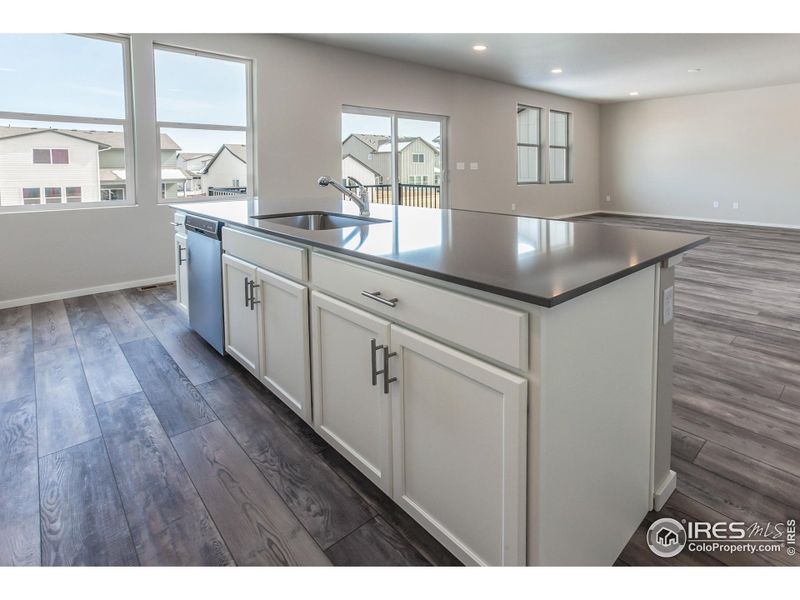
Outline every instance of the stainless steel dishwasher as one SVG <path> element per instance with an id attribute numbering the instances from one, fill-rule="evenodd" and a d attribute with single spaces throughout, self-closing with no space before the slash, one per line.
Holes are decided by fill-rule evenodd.
<path id="1" fill-rule="evenodd" d="M 219 353 L 224 355 L 224 333 L 221 246 L 221 237 L 222 223 L 214 220 L 188 214 L 185 223 L 187 234 L 187 249 L 189 320 L 191 328 L 203 337 Z"/>

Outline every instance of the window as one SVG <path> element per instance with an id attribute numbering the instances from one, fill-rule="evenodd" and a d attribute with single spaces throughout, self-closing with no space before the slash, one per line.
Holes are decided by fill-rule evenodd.
<path id="1" fill-rule="evenodd" d="M 45 199 L 46 203 L 50 204 L 57 203 L 61 203 L 62 189 L 59 187 L 45 187 Z"/>
<path id="2" fill-rule="evenodd" d="M 73 202 L 82 202 L 82 191 L 81 187 L 77 186 L 68 186 L 65 191 L 66 195 L 66 200 L 68 203 Z"/>
<path id="3" fill-rule="evenodd" d="M 373 203 L 394 204 L 433 208 L 446 207 L 446 165 L 446 141 L 447 117 L 345 106 L 342 111 L 342 146 L 341 151 L 343 179 L 354 178 L 364 184 Z M 437 182 L 434 186 L 420 187 L 431 181 Z"/>
<path id="4" fill-rule="evenodd" d="M 33 164 L 69 164 L 69 153 L 68 149 L 45 149 L 33 148 Z"/>
<path id="5" fill-rule="evenodd" d="M 101 190 L 101 201 L 116 201 L 125 199 L 125 188 L 105 188 Z"/>
<path id="6" fill-rule="evenodd" d="M 39 149 L 33 148 L 33 164 L 51 164 L 51 154 L 49 149 Z"/>
<path id="7" fill-rule="evenodd" d="M 200 199 L 215 195 L 227 197 L 255 193 L 250 187 L 253 180 L 252 172 L 251 61 L 181 49 L 157 46 L 155 50 L 156 109 L 160 143 L 161 195 L 163 201 L 179 201 Z M 201 164 L 189 164 L 187 156 L 209 155 L 209 159 Z M 200 182 L 199 190 L 190 183 L 198 177 Z"/>
<path id="8" fill-rule="evenodd" d="M 37 187 L 33 188 L 22 188 L 22 196 L 24 205 L 32 205 L 41 203 L 41 189 Z"/>
<path id="9" fill-rule="evenodd" d="M 0 210 L 44 210 L 69 203 L 71 208 L 84 207 L 104 200 L 102 189 L 112 181 L 120 188 L 132 190 L 133 180 L 132 154 L 125 149 L 131 147 L 129 42 L 125 36 L 52 34 L 2 34 L 0 38 L 0 54 L 3 58 L 0 76 Z M 119 201 L 133 197 L 131 193 L 125 193 Z M 66 186 L 79 193 L 65 194 Z"/>
<path id="10" fill-rule="evenodd" d="M 549 181 L 553 183 L 563 183 L 571 181 L 570 164 L 570 147 L 569 142 L 571 117 L 569 113 L 551 110 L 549 114 Z"/>
<path id="11" fill-rule="evenodd" d="M 540 125 L 542 109 L 523 105 L 517 105 L 517 184 L 541 183 L 540 167 L 541 159 L 540 149 L 541 143 Z"/>

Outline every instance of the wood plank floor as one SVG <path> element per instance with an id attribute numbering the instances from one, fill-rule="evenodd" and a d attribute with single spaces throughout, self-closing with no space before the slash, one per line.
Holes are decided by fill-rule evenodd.
<path id="1" fill-rule="evenodd" d="M 134 289 L 0 310 L 0 565 L 457 565 L 454 557 L 358 472 L 329 454 L 333 451 L 311 428 L 231 359 L 221 357 L 188 327 L 184 314 L 176 307 L 174 284 L 150 289 Z"/>
<path id="2" fill-rule="evenodd" d="M 673 559 L 658 559 L 648 548 L 643 537 L 650 522 L 664 516 L 690 520 L 773 522 L 800 517 L 800 268 L 800 231 L 796 230 L 597 214 L 574 219 L 615 225 L 710 235 L 710 242 L 689 252 L 676 269 L 675 298 L 675 344 L 672 467 L 678 474 L 678 488 L 662 512 L 649 514 L 619 558 L 620 565 L 729 565 L 800 564 L 800 560 L 781 554 L 750 555 L 746 554 L 683 552 Z"/>
<path id="3" fill-rule="evenodd" d="M 233 361 L 220 357 L 192 332 L 174 302 L 174 285 L 147 290 L 128 290 L 0 311 L 0 564 L 227 564 L 458 565 L 457 560 L 293 413 Z M 683 552 L 673 559 L 659 559 L 648 550 L 643 536 L 651 521 L 664 516 L 694 520 L 780 521 L 800 514 L 800 272 L 800 231 L 603 215 L 592 215 L 579 220 L 711 235 L 711 242 L 690 252 L 676 270 L 673 465 L 678 474 L 678 489 L 662 512 L 648 515 L 616 563 L 622 565 L 743 565 L 800 564 L 786 556 Z"/>

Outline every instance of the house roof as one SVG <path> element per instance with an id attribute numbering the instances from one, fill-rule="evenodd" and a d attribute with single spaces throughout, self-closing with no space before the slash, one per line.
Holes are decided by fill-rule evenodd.
<path id="1" fill-rule="evenodd" d="M 402 152 L 404 150 L 415 141 L 419 140 L 428 146 L 437 154 L 439 153 L 439 149 L 423 138 L 421 137 L 400 137 L 398 143 L 398 151 Z M 375 153 L 387 153 L 391 152 L 391 141 L 387 140 L 386 142 L 380 144 Z"/>
<path id="2" fill-rule="evenodd" d="M 240 144 L 223 144 L 210 160 L 206 163 L 201 172 L 201 173 L 205 174 L 224 150 L 228 151 L 242 162 L 246 164 L 247 163 L 246 156 L 246 145 Z"/>
<path id="3" fill-rule="evenodd" d="M 17 127 L 0 127 L 0 139 L 47 132 L 53 132 L 92 142 L 104 147 L 104 149 L 117 148 L 125 148 L 123 132 L 67 129 L 59 128 L 39 128 Z M 169 135 L 161 133 L 161 150 L 180 150 L 180 147 Z"/>
<path id="4" fill-rule="evenodd" d="M 376 151 L 380 144 L 384 143 L 390 140 L 390 136 L 373 134 L 351 134 L 341 143 L 344 144 L 351 138 L 357 139 Z"/>
<path id="5" fill-rule="evenodd" d="M 341 158 L 343 161 L 349 158 L 365 168 L 370 171 L 377 176 L 381 177 L 381 174 L 377 171 L 360 160 L 351 154 L 347 154 Z"/>
<path id="6" fill-rule="evenodd" d="M 178 157 L 186 161 L 197 160 L 195 159 L 206 157 L 210 158 L 214 156 L 214 153 L 203 153 L 183 152 L 179 152 Z"/>

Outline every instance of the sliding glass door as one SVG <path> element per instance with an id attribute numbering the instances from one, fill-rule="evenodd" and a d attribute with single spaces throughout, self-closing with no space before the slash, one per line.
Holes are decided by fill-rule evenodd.
<path id="1" fill-rule="evenodd" d="M 342 175 L 346 185 L 356 187 L 355 180 L 367 187 L 371 202 L 430 208 L 447 208 L 446 117 L 420 114 L 353 107 L 342 107 Z"/>

